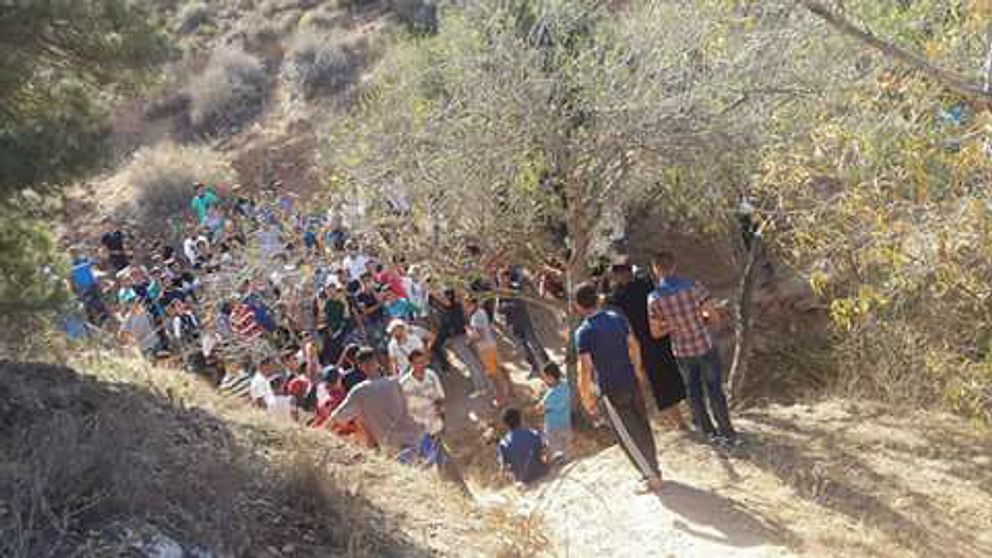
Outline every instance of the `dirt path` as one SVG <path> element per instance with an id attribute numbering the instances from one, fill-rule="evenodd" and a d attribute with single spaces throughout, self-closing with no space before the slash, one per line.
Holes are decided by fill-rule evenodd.
<path id="1" fill-rule="evenodd" d="M 939 556 L 968 558 L 992 555 L 992 439 L 954 417 L 916 412 L 896 417 L 871 406 L 832 401 L 811 405 L 784 406 L 750 411 L 736 421 L 748 445 L 731 453 L 719 452 L 685 434 L 656 430 L 662 467 L 668 484 L 659 495 L 634 495 L 635 472 L 615 445 L 572 463 L 544 483 L 523 493 L 512 487 L 479 490 L 477 497 L 484 506 L 509 505 L 545 528 L 556 556 L 733 557 L 836 556 L 878 557 Z"/>

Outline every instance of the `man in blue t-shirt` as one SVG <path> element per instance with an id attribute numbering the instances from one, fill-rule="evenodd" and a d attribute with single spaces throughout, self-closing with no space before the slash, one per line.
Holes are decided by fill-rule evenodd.
<path id="1" fill-rule="evenodd" d="M 662 482 L 656 454 L 656 448 L 642 393 L 646 382 L 640 360 L 640 347 L 625 318 L 614 310 L 598 309 L 598 297 L 595 285 L 586 282 L 575 291 L 575 310 L 584 318 L 575 335 L 576 350 L 578 355 L 578 389 L 581 401 L 587 412 L 594 417 L 598 414 L 597 402 L 601 402 L 606 412 L 606 418 L 614 431 L 622 448 L 643 477 L 642 493 L 660 490 Z"/>
<path id="2" fill-rule="evenodd" d="M 522 428 L 520 411 L 513 408 L 508 408 L 503 412 L 503 423 L 509 430 L 499 444 L 499 462 L 502 467 L 510 472 L 516 481 L 525 484 L 530 484 L 546 474 L 548 469 L 544 453 L 544 444 L 540 434 L 532 429 Z"/>
<path id="3" fill-rule="evenodd" d="M 101 298 L 99 283 L 94 267 L 95 262 L 83 254 L 81 250 L 74 248 L 70 250 L 71 260 L 71 266 L 69 283 L 72 290 L 83 304 L 90 322 L 99 324 L 109 317 L 109 313 Z"/>

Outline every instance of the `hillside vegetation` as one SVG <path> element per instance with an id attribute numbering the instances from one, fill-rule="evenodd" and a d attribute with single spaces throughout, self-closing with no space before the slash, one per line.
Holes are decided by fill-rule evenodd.
<path id="1" fill-rule="evenodd" d="M 0 4 L 0 360 L 0 458 L 0 556 L 152 555 L 162 543 L 219 556 L 878 556 L 992 556 L 989 428 L 992 421 L 992 4 L 983 0 L 722 0 L 615 2 L 588 0 L 82 0 L 70 2 L 9 2 Z M 569 285 L 600 274 L 619 247 L 641 264 L 659 248 L 677 251 L 682 271 L 707 283 L 728 306 L 728 325 L 719 335 L 746 449 L 719 453 L 678 432 L 659 435 L 662 466 L 674 489 L 658 498 L 630 498 L 614 482 L 624 457 L 590 431 L 582 432 L 582 456 L 538 490 L 521 493 L 494 480 L 493 447 L 466 407 L 454 454 L 464 462 L 475 501 L 437 480 L 327 435 L 281 424 L 177 371 L 83 345 L 64 352 L 57 325 L 73 302 L 64 285 L 69 245 L 92 247 L 109 224 L 137 233 L 143 243 L 174 237 L 188 209 L 191 183 L 203 180 L 229 199 L 281 181 L 301 206 L 361 213 L 361 232 L 379 244 L 383 259 L 398 254 L 430 263 L 438 278 L 468 282 L 468 244 L 534 268 L 559 262 Z M 542 341 L 562 345 L 564 301 L 556 301 Z"/>
<path id="2" fill-rule="evenodd" d="M 95 361 L 74 360 L 73 367 L 0 361 L 0 423 L 4 427 L 0 436 L 0 555 L 25 557 L 157 555 L 164 536 L 193 555 L 232 556 L 501 556 L 532 555 L 537 541 L 523 520 L 508 516 L 503 511 L 481 512 L 473 509 L 457 489 L 415 469 L 379 457 L 325 433 L 278 422 L 238 400 L 219 397 L 196 377 L 127 358 L 104 356 Z"/>

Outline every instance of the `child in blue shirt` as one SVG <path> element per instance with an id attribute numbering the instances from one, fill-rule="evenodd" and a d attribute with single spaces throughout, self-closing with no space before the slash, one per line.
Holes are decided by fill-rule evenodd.
<path id="1" fill-rule="evenodd" d="M 516 482 L 527 485 L 543 477 L 548 471 L 544 453 L 544 444 L 540 434 L 532 429 L 523 428 L 521 414 L 517 409 L 509 408 L 504 411 L 502 416 L 504 424 L 509 430 L 499 444 L 499 461 L 503 470 L 510 472 Z"/>
<path id="2" fill-rule="evenodd" d="M 544 414 L 544 433 L 549 453 L 553 462 L 567 461 L 571 439 L 571 391 L 567 382 L 562 380 L 561 369 L 553 362 L 549 362 L 542 368 L 542 379 L 548 388 L 541 400 L 540 404 Z"/>

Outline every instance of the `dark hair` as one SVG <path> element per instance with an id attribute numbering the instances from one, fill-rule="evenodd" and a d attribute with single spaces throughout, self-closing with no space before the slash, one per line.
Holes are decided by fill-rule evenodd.
<path id="1" fill-rule="evenodd" d="M 502 418 L 504 425 L 510 429 L 516 429 L 520 427 L 522 420 L 520 411 L 514 408 L 508 408 L 503 411 Z"/>
<path id="2" fill-rule="evenodd" d="M 375 351 L 370 347 L 363 347 L 359 349 L 355 357 L 356 363 L 360 365 L 365 364 L 375 359 Z"/>
<path id="3" fill-rule="evenodd" d="M 653 265 L 657 266 L 666 271 L 671 270 L 675 264 L 675 257 L 671 252 L 665 251 L 659 251 L 654 254 L 651 261 Z"/>
<path id="4" fill-rule="evenodd" d="M 561 371 L 559 367 L 555 362 L 549 361 L 544 365 L 542 369 L 542 373 L 556 380 L 557 381 L 561 379 Z"/>
<path id="5" fill-rule="evenodd" d="M 586 309 L 593 309 L 597 307 L 598 300 L 597 287 L 591 282 L 584 282 L 577 287 L 574 294 L 575 301 L 579 307 Z"/>
<path id="6" fill-rule="evenodd" d="M 415 348 L 408 354 L 408 361 L 412 361 L 416 358 L 426 356 L 426 353 L 423 349 Z"/>
<path id="7" fill-rule="evenodd" d="M 353 343 L 347 345 L 344 349 L 342 354 L 342 358 L 350 361 L 354 361 L 357 355 L 361 349 L 360 345 Z"/>

